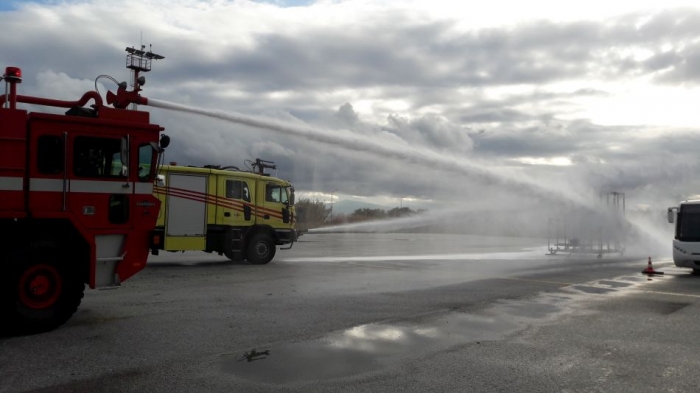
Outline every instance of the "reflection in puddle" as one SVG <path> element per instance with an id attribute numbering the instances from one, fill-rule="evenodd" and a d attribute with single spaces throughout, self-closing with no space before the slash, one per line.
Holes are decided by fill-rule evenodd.
<path id="1" fill-rule="evenodd" d="M 223 371 L 251 381 L 272 384 L 285 384 L 304 381 L 314 381 L 341 378 L 370 372 L 390 366 L 398 360 L 414 358 L 460 345 L 498 339 L 536 323 L 557 318 L 573 309 L 577 303 L 591 298 L 590 294 L 608 295 L 632 288 L 640 284 L 636 277 L 621 277 L 614 280 L 604 280 L 567 287 L 556 293 L 543 293 L 528 299 L 497 301 L 477 314 L 453 313 L 430 319 L 413 322 L 405 321 L 393 324 L 383 323 L 360 325 L 341 332 L 337 332 L 317 341 L 288 344 L 272 349 L 265 360 L 253 362 L 239 362 L 240 357 L 232 354 L 223 356 L 221 366 Z"/>
<path id="2" fill-rule="evenodd" d="M 518 325 L 513 322 L 506 321 L 502 318 L 495 318 L 459 313 L 455 313 L 429 322 L 421 325 L 395 325 L 373 324 L 364 325 L 352 328 L 336 336 L 330 336 L 327 340 L 329 347 L 356 350 L 378 354 L 388 354 L 405 352 L 407 347 L 416 350 L 430 346 L 443 344 L 450 345 L 478 340 L 494 339 L 509 331 L 515 329 Z"/>

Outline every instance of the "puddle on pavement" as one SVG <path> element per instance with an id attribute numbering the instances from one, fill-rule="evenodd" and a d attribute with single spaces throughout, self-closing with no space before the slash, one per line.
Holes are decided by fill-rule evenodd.
<path id="1" fill-rule="evenodd" d="M 632 286 L 632 285 L 633 284 L 624 282 L 608 280 L 602 280 L 598 281 L 599 284 L 608 286 L 614 288 L 622 288 Z"/>
<path id="2" fill-rule="evenodd" d="M 455 313 L 420 324 L 370 324 L 357 326 L 339 333 L 333 334 L 319 341 L 291 344 L 271 349 L 267 358 L 250 362 L 243 356 L 228 356 L 223 359 L 223 370 L 243 378 L 259 382 L 284 384 L 303 381 L 332 379 L 351 376 L 387 367 L 393 359 L 404 358 L 416 353 L 426 353 L 433 349 L 446 349 L 459 344 L 495 339 L 524 326 L 516 321 L 510 321 L 503 316 L 493 317 L 459 313 Z"/>
<path id="3" fill-rule="evenodd" d="M 400 360 L 413 359 L 460 345 L 500 339 L 536 323 L 554 319 L 574 309 L 577 302 L 590 299 L 592 294 L 603 296 L 627 290 L 643 283 L 647 279 L 628 276 L 609 280 L 603 280 L 561 288 L 561 292 L 547 292 L 525 299 L 496 301 L 477 313 L 451 313 L 418 322 L 381 323 L 361 325 L 339 332 L 333 333 L 319 340 L 299 343 L 292 343 L 270 348 L 266 357 L 252 361 L 245 358 L 243 350 L 238 354 L 226 354 L 221 357 L 221 370 L 247 380 L 269 384 L 283 384 L 344 378 L 375 371 L 389 367 Z"/>
<path id="4" fill-rule="evenodd" d="M 572 288 L 586 293 L 593 294 L 603 294 L 607 293 L 616 292 L 616 290 L 611 288 L 607 288 L 597 287 L 585 285 L 575 285 L 570 288 Z"/>

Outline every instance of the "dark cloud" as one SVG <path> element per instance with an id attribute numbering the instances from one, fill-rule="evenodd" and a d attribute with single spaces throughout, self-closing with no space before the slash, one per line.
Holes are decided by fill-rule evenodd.
<path id="1" fill-rule="evenodd" d="M 192 75 L 216 75 L 238 81 L 249 91 L 270 91 L 296 89 L 307 90 L 373 87 L 424 87 L 493 86 L 515 84 L 534 84 L 582 78 L 592 75 L 612 76 L 646 73 L 673 66 L 679 68 L 678 77 L 696 80 L 697 75 L 691 71 L 696 63 L 696 45 L 684 46 L 669 54 L 661 49 L 664 44 L 691 41 L 700 33 L 700 13 L 696 10 L 666 11 L 653 17 L 640 27 L 640 16 L 597 22 L 578 22 L 566 23 L 540 22 L 505 28 L 458 32 L 452 23 L 436 22 L 415 26 L 409 18 L 399 12 L 386 19 L 373 18 L 359 29 L 309 28 L 293 36 L 270 33 L 255 35 L 253 46 L 223 48 L 218 61 L 203 63 L 197 61 L 197 56 L 187 56 L 183 69 L 193 70 Z M 652 59 L 637 62 L 633 54 L 626 53 L 627 48 L 652 50 Z"/>
<path id="2" fill-rule="evenodd" d="M 351 104 L 345 103 L 337 110 L 336 116 L 341 122 L 347 125 L 352 125 L 356 124 L 359 120 L 357 113 L 354 110 Z"/>
<path id="3" fill-rule="evenodd" d="M 682 49 L 672 53 L 665 53 L 655 56 L 648 60 L 645 64 L 649 69 L 668 70 L 656 78 L 657 81 L 665 83 L 676 84 L 680 83 L 685 84 L 696 84 L 700 83 L 700 43 L 694 43 L 688 45 Z"/>
<path id="4" fill-rule="evenodd" d="M 434 115 L 428 115 L 415 118 L 406 118 L 394 115 L 388 116 L 388 123 L 383 129 L 397 135 L 410 143 L 441 150 L 447 149 L 456 152 L 466 152 L 472 149 L 473 143 L 470 137 L 464 128 L 452 123 L 448 120 L 442 117 Z"/>
<path id="5" fill-rule="evenodd" d="M 459 117 L 461 121 L 468 123 L 479 123 L 502 122 L 512 122 L 532 119 L 532 116 L 510 108 L 500 106 L 495 108 L 464 109 L 464 114 Z"/>

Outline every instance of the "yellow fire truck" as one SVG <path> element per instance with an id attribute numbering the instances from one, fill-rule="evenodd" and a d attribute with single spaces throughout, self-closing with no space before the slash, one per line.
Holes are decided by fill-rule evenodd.
<path id="1" fill-rule="evenodd" d="M 277 245 L 289 245 L 285 249 L 290 249 L 298 237 L 295 230 L 294 189 L 289 182 L 263 173 L 266 168 L 276 169 L 273 163 L 257 159 L 252 163 L 250 171 L 243 171 L 235 167 L 206 166 L 196 167 L 172 165 L 160 167 L 158 179 L 153 193 L 161 202 L 155 235 L 152 241 L 151 250 L 156 256 L 159 250 L 172 251 L 189 251 L 198 250 L 222 254 L 234 261 L 246 260 L 252 264 L 266 264 L 274 258 Z"/>

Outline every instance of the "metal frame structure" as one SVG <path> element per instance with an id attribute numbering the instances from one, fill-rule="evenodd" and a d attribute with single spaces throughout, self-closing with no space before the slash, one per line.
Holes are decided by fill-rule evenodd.
<path id="1" fill-rule="evenodd" d="M 572 212 L 563 217 L 548 218 L 548 255 L 554 255 L 558 253 L 579 254 L 595 254 L 599 259 L 606 254 L 618 254 L 623 255 L 625 251 L 625 237 L 623 225 L 626 207 L 625 194 L 617 192 L 600 193 L 601 211 L 585 214 L 583 219 Z"/>

